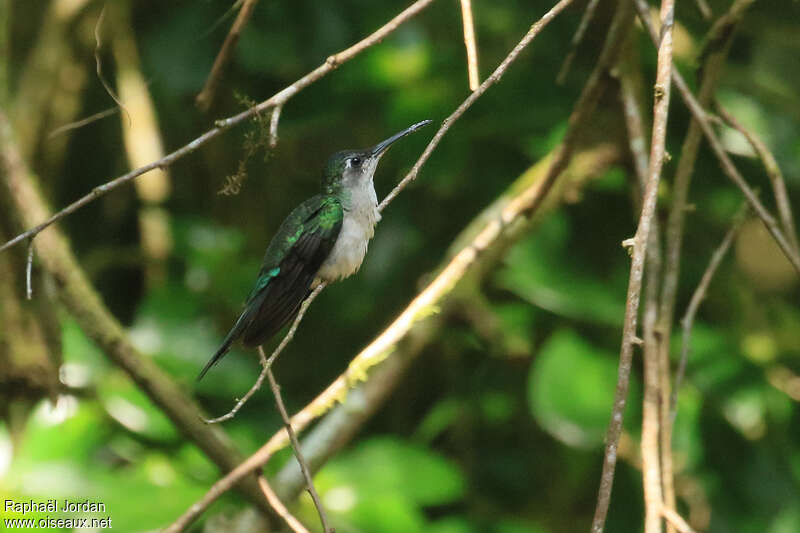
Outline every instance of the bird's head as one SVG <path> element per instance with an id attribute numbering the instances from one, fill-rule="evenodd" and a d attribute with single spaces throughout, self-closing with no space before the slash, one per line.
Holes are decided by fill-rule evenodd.
<path id="1" fill-rule="evenodd" d="M 329 158 L 323 174 L 323 187 L 326 193 L 335 193 L 342 190 L 351 190 L 367 186 L 372 180 L 380 158 L 393 143 L 403 137 L 418 130 L 431 122 L 430 120 L 423 120 L 399 132 L 385 140 L 370 148 L 358 150 L 346 150 L 335 153 Z"/>

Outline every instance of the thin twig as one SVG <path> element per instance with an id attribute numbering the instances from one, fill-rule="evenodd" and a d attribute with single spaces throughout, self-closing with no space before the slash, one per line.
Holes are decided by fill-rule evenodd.
<path id="1" fill-rule="evenodd" d="M 277 106 L 273 109 L 270 121 L 269 134 L 269 142 L 270 148 L 274 149 L 277 145 L 278 141 L 278 128 L 279 122 L 282 106 Z"/>
<path id="2" fill-rule="evenodd" d="M 713 253 L 706 269 L 700 281 L 691 298 L 681 322 L 682 330 L 681 356 L 675 378 L 675 389 L 670 400 L 670 407 L 673 419 L 676 413 L 677 395 L 684 377 L 690 351 L 691 335 L 697 310 L 705 297 L 711 281 L 746 217 L 749 206 L 745 203 L 734 218 L 733 224 L 726 234 L 719 246 Z"/>
<path id="3" fill-rule="evenodd" d="M 299 92 L 353 58 L 366 49 L 380 42 L 393 32 L 402 24 L 430 5 L 435 0 L 418 0 L 376 31 L 354 45 L 328 58 L 323 64 L 266 100 L 236 115 L 215 122 L 215 127 L 160 159 L 131 171 L 95 188 L 90 192 L 48 218 L 43 222 L 13 238 L 0 246 L 1 252 L 39 233 L 50 225 L 71 214 L 97 198 L 140 176 L 156 168 L 165 168 L 209 142 L 231 128 L 244 122 L 269 108 L 284 104 Z"/>
<path id="4" fill-rule="evenodd" d="M 308 529 L 300 523 L 298 519 L 291 514 L 275 493 L 267 481 L 263 476 L 258 476 L 258 483 L 265 497 L 271 506 L 275 511 L 286 523 L 294 533 L 309 533 Z"/>
<path id="5" fill-rule="evenodd" d="M 702 131 L 696 118 L 691 120 L 682 146 L 674 177 L 672 200 L 665 232 L 665 265 L 662 286 L 660 309 L 660 328 L 664 341 L 661 350 L 668 352 L 672 329 L 680 269 L 681 251 L 689 190 L 702 136 Z M 754 0 L 737 0 L 726 14 L 716 21 L 708 33 L 707 41 L 709 45 L 702 64 L 702 77 L 699 83 L 698 100 L 700 105 L 706 106 L 710 104 L 731 45 L 736 26 L 743 12 Z M 643 18 L 648 6 L 637 3 L 637 8 Z"/>
<path id="6" fill-rule="evenodd" d="M 715 107 L 719 115 L 728 125 L 742 133 L 748 141 L 761 161 L 771 182 L 780 219 L 789 240 L 796 251 L 800 251 L 793 217 L 783 175 L 775 158 L 764 142 L 755 134 L 744 126 L 715 99 Z"/>
<path id="7" fill-rule="evenodd" d="M 647 427 L 650 432 L 657 431 L 657 436 L 649 434 L 648 446 L 653 446 L 654 439 L 659 439 L 661 448 L 642 455 L 653 461 L 656 454 L 660 453 L 660 469 L 664 500 L 674 499 L 674 491 L 672 479 L 671 447 L 668 443 L 672 440 L 664 421 L 669 416 L 662 413 L 661 404 L 668 404 L 670 383 L 669 361 L 664 361 L 660 356 L 659 343 L 664 341 L 657 330 L 658 312 L 658 292 L 662 266 L 660 223 L 655 215 L 652 222 L 646 253 L 645 268 L 645 286 L 642 342 L 646 369 L 645 376 L 648 380 L 645 401 L 651 404 L 654 400 L 653 390 L 657 391 L 657 407 L 659 414 L 658 427 L 652 428 L 654 420 L 648 419 L 649 426 L 643 422 L 643 428 Z M 632 48 L 620 66 L 620 90 L 629 142 L 629 149 L 632 155 L 635 171 L 641 190 L 645 191 L 649 164 L 647 152 L 647 143 L 644 137 L 644 121 L 641 111 L 637 80 L 632 79 L 639 73 L 631 61 Z M 646 411 L 652 417 L 652 411 Z M 657 381 L 654 375 L 656 369 Z"/>
<path id="8" fill-rule="evenodd" d="M 443 121 L 439 129 L 427 146 L 418 160 L 409 172 L 377 207 L 380 213 L 409 183 L 415 180 L 421 168 L 430 156 L 442 138 L 456 120 L 490 87 L 499 81 L 509 66 L 516 60 L 519 55 L 549 22 L 569 5 L 574 0 L 561 0 L 535 23 L 531 27 L 522 39 L 487 79 L 482 82 L 478 88 L 470 94 L 454 112 Z"/>
<path id="9" fill-rule="evenodd" d="M 68 131 L 79 128 L 119 112 L 120 108 L 118 107 L 113 107 L 91 115 L 83 119 L 65 124 L 51 131 L 47 137 L 48 140 Z"/>
<path id="10" fill-rule="evenodd" d="M 474 28 L 471 0 L 461 0 L 461 7 L 463 24 L 464 38 L 468 63 L 468 73 L 470 90 L 474 91 L 478 89 L 480 83 L 476 42 Z"/>
<path id="11" fill-rule="evenodd" d="M 712 11 L 706 0 L 696 0 L 696 4 L 701 14 L 706 20 L 710 20 L 712 16 Z"/>
<path id="12" fill-rule="evenodd" d="M 32 269 L 34 254 L 33 239 L 31 239 L 28 244 L 27 256 L 26 265 L 26 296 L 27 300 L 31 300 L 33 292 L 32 285 Z"/>
<path id="13" fill-rule="evenodd" d="M 682 146 L 674 178 L 672 201 L 665 230 L 665 252 L 657 328 L 658 357 L 661 370 L 661 398 L 660 407 L 661 437 L 661 464 L 664 506 L 675 509 L 676 501 L 673 477 L 672 454 L 672 429 L 673 419 L 670 408 L 670 341 L 672 334 L 675 301 L 679 278 L 681 251 L 688 196 L 693 171 L 703 133 L 697 119 L 692 119 Z M 706 106 L 710 103 L 730 48 L 737 25 L 744 12 L 754 0 L 736 0 L 727 12 L 716 21 L 708 32 L 704 49 L 698 95 L 699 105 Z M 637 2 L 641 18 L 652 26 L 651 18 L 645 16 L 646 6 Z M 666 533 L 673 533 L 674 528 L 668 523 Z M 681 96 L 686 100 L 687 94 L 681 90 Z"/>
<path id="14" fill-rule="evenodd" d="M 100 55 L 100 51 L 102 46 L 102 41 L 100 33 L 105 13 L 106 6 L 104 5 L 97 20 L 94 30 L 94 35 L 96 43 L 94 53 L 96 65 L 96 73 L 98 78 L 109 95 L 114 101 L 125 113 L 130 124 L 132 120 L 129 112 L 125 106 L 118 97 L 105 79 L 102 72 L 102 63 Z"/>
<path id="15" fill-rule="evenodd" d="M 277 383 L 271 370 L 271 363 L 266 358 L 262 347 L 259 346 L 258 351 L 266 372 L 275 401 L 287 432 L 295 455 L 307 484 L 307 488 L 318 512 L 323 530 L 323 533 L 332 533 L 333 530 L 329 527 L 327 517 L 323 506 L 313 483 L 313 480 L 307 465 L 302 455 L 301 448 L 284 405 L 280 391 L 280 387 Z"/>
<path id="16" fill-rule="evenodd" d="M 570 43 L 570 50 L 562 64 L 561 68 L 556 78 L 556 84 L 563 85 L 565 81 L 575 57 L 579 46 L 582 41 L 588 27 L 594 17 L 599 1 L 600 0 L 589 0 L 578 27 Z"/>
<path id="17" fill-rule="evenodd" d="M 279 345 L 275 348 L 270 357 L 262 362 L 262 369 L 257 380 L 244 396 L 238 400 L 234 407 L 227 413 L 216 418 L 203 420 L 208 424 L 212 424 L 226 421 L 234 417 L 243 406 L 262 385 L 264 380 L 267 375 L 272 364 L 293 338 L 298 327 L 308 308 L 311 303 L 325 287 L 326 283 L 323 282 L 318 285 L 303 302 L 290 328 Z M 259 347 L 259 351 L 263 350 Z"/>
<path id="18" fill-rule="evenodd" d="M 658 45 L 657 71 L 654 92 L 653 124 L 647 182 L 632 257 L 620 359 L 630 359 L 633 349 L 632 337 L 636 334 L 638 310 L 644 265 L 657 198 L 658 186 L 666 152 L 665 145 L 671 87 L 670 79 L 672 67 L 672 34 L 674 19 L 674 0 L 662 0 L 660 15 L 662 29 Z M 645 533 L 661 533 L 661 517 L 659 511 L 663 505 L 659 445 L 660 416 L 659 412 L 660 380 L 657 350 L 645 349 L 644 371 L 645 383 L 641 442 L 645 509 Z M 655 348 L 652 326 L 655 322 L 655 316 L 646 316 L 651 328 L 645 341 L 651 344 L 650 348 Z M 593 524 L 593 531 L 602 531 L 602 524 Z M 650 315 L 655 315 L 655 306 L 648 309 Z"/>
<path id="19" fill-rule="evenodd" d="M 674 510 L 665 506 L 660 511 L 663 517 L 681 533 L 695 533 L 694 529 Z"/>
<path id="20" fill-rule="evenodd" d="M 247 23 L 258 0 L 244 0 L 237 16 L 214 62 L 211 70 L 203 88 L 196 98 L 196 105 L 203 111 L 208 111 L 214 99 L 218 85 L 225 67 L 229 60 L 237 44 L 243 28 Z"/>

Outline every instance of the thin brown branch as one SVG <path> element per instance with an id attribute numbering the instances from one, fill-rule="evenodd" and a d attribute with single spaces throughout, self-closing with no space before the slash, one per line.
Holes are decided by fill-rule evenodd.
<path id="1" fill-rule="evenodd" d="M 772 153 L 763 141 L 755 134 L 744 126 L 717 101 L 715 101 L 715 107 L 719 115 L 728 125 L 742 133 L 748 141 L 763 164 L 771 183 L 778 211 L 783 227 L 792 245 L 796 251 L 800 251 L 800 246 L 798 242 L 796 229 L 782 171 Z"/>
<path id="2" fill-rule="evenodd" d="M 208 424 L 213 424 L 222 422 L 233 418 L 244 405 L 262 385 L 264 380 L 267 376 L 272 365 L 276 359 L 294 337 L 295 333 L 309 306 L 322 290 L 326 287 L 325 282 L 318 284 L 303 302 L 289 330 L 280 343 L 274 350 L 268 359 L 265 358 L 262 362 L 262 369 L 256 381 L 248 391 L 234 406 L 229 412 L 219 417 L 211 419 L 203 419 Z M 262 351 L 261 346 L 258 351 Z"/>
<path id="3" fill-rule="evenodd" d="M 102 63 L 100 53 L 102 45 L 101 30 L 104 19 L 106 6 L 104 5 L 100 12 L 94 29 L 95 45 L 94 55 L 96 66 L 96 74 L 99 80 L 108 94 L 122 111 L 124 111 L 129 123 L 131 122 L 131 117 L 126 107 L 115 93 L 106 80 L 102 72 Z"/>
<path id="4" fill-rule="evenodd" d="M 681 150 L 674 180 L 673 198 L 665 232 L 666 243 L 657 330 L 658 357 L 661 371 L 661 400 L 660 404 L 661 422 L 661 467 L 664 504 L 671 509 L 676 505 L 671 451 L 673 418 L 670 409 L 670 344 L 674 315 L 674 308 L 680 268 L 680 256 L 690 183 L 702 136 L 702 129 L 697 120 L 692 119 Z M 736 0 L 729 11 L 717 20 L 709 31 L 707 37 L 698 99 L 701 105 L 706 106 L 710 103 L 730 48 L 736 27 L 743 13 L 753 0 Z M 644 19 L 644 5 L 637 4 L 640 14 Z M 668 533 L 673 533 L 673 526 L 668 524 Z M 686 99 L 686 93 L 680 94 Z"/>
<path id="5" fill-rule="evenodd" d="M 658 48 L 658 58 L 654 97 L 653 123 L 648 173 L 642 208 L 633 251 L 620 359 L 630 358 L 633 350 L 631 339 L 636 333 L 636 325 L 644 265 L 657 198 L 657 194 L 666 151 L 665 146 L 670 96 L 672 61 L 672 34 L 674 19 L 674 0 L 663 0 L 660 9 L 661 33 Z M 659 404 L 661 379 L 659 373 L 659 364 L 653 329 L 655 322 L 655 304 L 647 308 L 645 319 L 647 329 L 645 339 L 643 416 L 641 441 L 645 510 L 645 533 L 661 533 L 661 519 L 660 510 L 663 505 L 659 444 L 660 422 Z"/>
<path id="6" fill-rule="evenodd" d="M 643 340 L 644 358 L 648 361 L 658 361 L 659 425 L 661 480 L 665 505 L 674 506 L 675 497 L 671 439 L 671 420 L 668 406 L 671 386 L 670 364 L 667 351 L 661 349 L 663 344 L 667 341 L 658 329 L 659 315 L 659 284 L 661 279 L 663 264 L 661 249 L 661 225 L 658 221 L 658 217 L 654 215 L 646 254 L 643 329 Z M 634 49 L 631 49 L 620 69 L 620 89 L 629 141 L 629 148 L 634 161 L 634 165 L 641 189 L 644 191 L 648 165 L 647 144 L 644 138 L 644 121 L 641 115 L 640 78 L 640 65 L 633 62 Z M 667 524 L 667 533 L 674 533 L 670 524 Z"/>
<path id="7" fill-rule="evenodd" d="M 47 135 L 47 139 L 51 139 L 68 131 L 74 130 L 102 119 L 119 112 L 120 108 L 115 106 L 115 107 L 107 109 L 91 115 L 85 118 L 65 124 L 53 130 Z"/>
<path id="8" fill-rule="evenodd" d="M 267 481 L 263 476 L 258 476 L 258 483 L 266 499 L 270 505 L 285 522 L 294 533 L 311 533 L 299 521 L 299 520 L 292 515 L 275 493 Z"/>
<path id="9" fill-rule="evenodd" d="M 270 363 L 266 358 L 263 348 L 260 345 L 258 349 L 261 361 L 264 366 L 277 407 L 283 422 L 296 458 L 305 479 L 307 488 L 319 515 L 321 523 L 323 529 L 323 533 L 331 533 L 332 529 L 329 527 L 326 513 L 313 483 L 313 480 L 308 467 L 302 454 L 301 447 L 293 430 L 291 422 L 284 405 L 280 391 L 280 388 L 276 381 L 272 372 Z"/>
<path id="10" fill-rule="evenodd" d="M 556 78 L 556 84 L 563 85 L 565 81 L 575 57 L 579 46 L 593 18 L 600 0 L 589 0 L 578 27 L 570 43 L 570 50 L 567 55 Z"/>
<path id="11" fill-rule="evenodd" d="M 464 38 L 468 63 L 468 73 L 470 90 L 474 91 L 478 89 L 480 82 L 478 67 L 478 61 L 477 50 L 472 11 L 471 0 L 461 0 L 461 6 L 463 26 Z"/>
<path id="12" fill-rule="evenodd" d="M 160 159 L 131 171 L 95 188 L 90 192 L 37 225 L 22 233 L 0 246 L 1 252 L 39 233 L 50 225 L 71 214 L 92 201 L 110 192 L 143 174 L 157 168 L 164 168 L 201 147 L 231 128 L 248 120 L 267 109 L 277 106 L 282 106 L 296 94 L 370 47 L 380 42 L 400 26 L 431 4 L 435 0 L 418 0 L 373 33 L 349 48 L 329 57 L 323 64 L 266 100 L 234 116 L 214 122 L 215 127 Z"/>
<path id="13" fill-rule="evenodd" d="M 415 180 L 421 168 L 454 122 L 490 87 L 499 81 L 510 65 L 516 60 L 519 55 L 549 22 L 574 0 L 561 0 L 535 23 L 531 27 L 522 39 L 487 79 L 449 116 L 445 119 L 437 132 L 429 143 L 420 157 L 410 171 L 384 199 L 377 209 L 381 212 L 405 187 Z M 568 153 L 559 158 L 559 165 L 566 164 Z M 564 169 L 562 165 L 554 171 L 559 172 Z M 557 175 L 555 172 L 550 182 L 551 185 Z"/>
<path id="14" fill-rule="evenodd" d="M 203 111 L 208 111 L 214 99 L 218 85 L 222 77 L 223 72 L 239 40 L 242 30 L 249 20 L 258 0 L 244 0 L 237 16 L 231 28 L 224 41 L 221 49 L 216 57 L 211 70 L 203 88 L 196 98 L 196 105 Z"/>
<path id="15" fill-rule="evenodd" d="M 33 239 L 31 239 L 28 244 L 27 256 L 26 261 L 26 296 L 27 300 L 31 300 L 33 292 L 32 285 L 32 270 L 34 255 Z"/>
<path id="16" fill-rule="evenodd" d="M 661 320 L 660 327 L 666 347 L 662 346 L 662 351 L 668 351 L 668 345 L 671 334 L 680 268 L 680 261 L 684 223 L 687 210 L 688 194 L 703 132 L 697 118 L 691 120 L 681 151 L 674 178 L 673 197 L 666 228 L 665 266 L 663 280 L 659 315 Z M 702 69 L 702 78 L 699 84 L 698 101 L 701 106 L 709 106 L 732 42 L 733 35 L 743 12 L 754 0 L 737 0 L 731 7 L 730 11 L 716 22 L 709 32 L 708 42 L 715 44 L 707 48 Z M 637 0 L 636 5 L 641 17 L 649 21 L 649 17 L 645 17 L 646 5 Z"/>
<path id="17" fill-rule="evenodd" d="M 278 128 L 280 116 L 282 110 L 282 106 L 277 106 L 273 109 L 270 121 L 269 134 L 269 142 L 270 148 L 274 149 L 277 145 L 278 141 Z"/>
<path id="18" fill-rule="evenodd" d="M 696 0 L 696 4 L 698 9 L 703 17 L 708 21 L 712 17 L 712 13 L 711 9 L 706 1 L 707 0 Z"/>
<path id="19" fill-rule="evenodd" d="M 685 372 L 690 352 L 691 336 L 695 317 L 700 305 L 705 297 L 713 277 L 731 245 L 745 218 L 748 211 L 748 205 L 745 203 L 735 217 L 733 223 L 717 249 L 714 251 L 697 287 L 691 297 L 690 302 L 681 321 L 682 331 L 681 355 L 675 379 L 675 391 L 671 398 L 670 405 L 673 418 L 676 411 L 678 389 L 680 388 Z"/>
<path id="20" fill-rule="evenodd" d="M 671 525 L 681 533 L 696 533 L 687 522 L 674 510 L 665 506 L 660 511 L 662 515 L 668 522 Z"/>

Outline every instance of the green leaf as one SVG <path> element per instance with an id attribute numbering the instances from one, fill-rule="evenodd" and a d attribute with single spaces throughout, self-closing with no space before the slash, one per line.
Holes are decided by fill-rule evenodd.
<path id="1" fill-rule="evenodd" d="M 574 330 L 561 330 L 553 334 L 541 349 L 530 370 L 528 384 L 528 396 L 531 412 L 539 424 L 554 437 L 572 446 L 587 448 L 601 446 L 609 420 L 617 379 L 617 359 L 614 354 L 597 348 L 587 343 Z M 629 398 L 638 398 L 636 378 L 632 375 Z"/>
<path id="2" fill-rule="evenodd" d="M 320 485 L 332 489 L 338 486 L 349 486 L 355 490 L 359 501 L 371 499 L 382 494 L 397 494 L 415 504 L 422 506 L 449 504 L 460 499 L 464 495 L 465 481 L 458 467 L 448 460 L 424 447 L 407 443 L 391 437 L 379 437 L 360 443 L 355 449 L 333 461 L 322 470 Z"/>
<path id="3" fill-rule="evenodd" d="M 562 316 L 619 327 L 624 316 L 624 285 L 599 277 L 596 272 L 580 272 L 568 248 L 569 229 L 565 217 L 554 213 L 539 229 L 534 235 L 515 246 L 508 254 L 505 267 L 498 272 L 496 279 L 498 285 L 532 304 Z"/>

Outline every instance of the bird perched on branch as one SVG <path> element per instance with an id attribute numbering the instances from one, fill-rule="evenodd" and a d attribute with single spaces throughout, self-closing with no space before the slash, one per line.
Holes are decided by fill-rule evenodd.
<path id="1" fill-rule="evenodd" d="M 411 126 L 368 149 L 339 151 L 330 157 L 323 172 L 322 193 L 307 200 L 294 209 L 282 224 L 268 246 L 255 285 L 247 299 L 244 309 L 218 350 L 201 371 L 198 380 L 227 353 L 233 343 L 240 338 L 245 346 L 257 346 L 267 341 L 296 315 L 303 301 L 314 287 L 321 282 L 331 282 L 348 277 L 358 270 L 365 256 L 369 240 L 374 236 L 374 228 L 380 218 L 373 178 L 379 159 L 394 142 L 430 123 L 427 119 Z"/>

